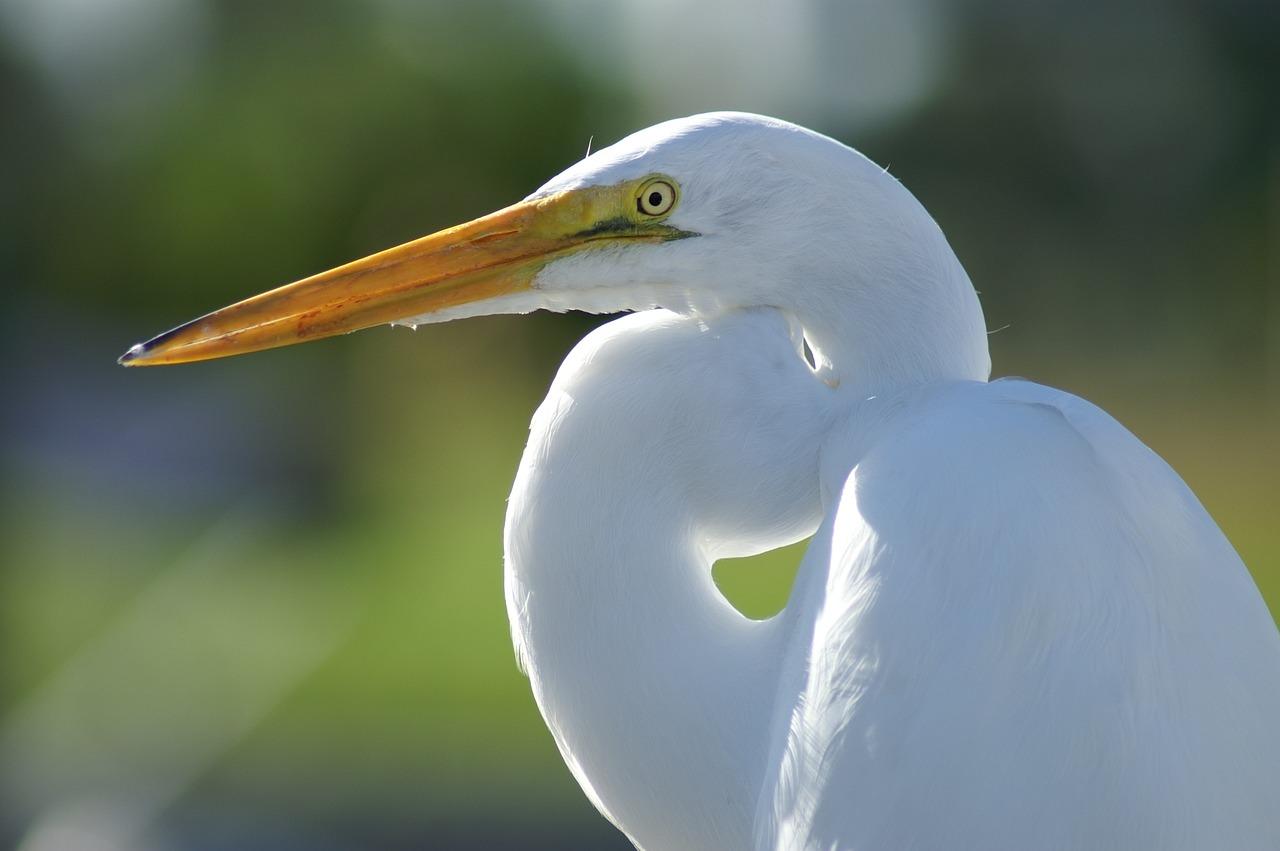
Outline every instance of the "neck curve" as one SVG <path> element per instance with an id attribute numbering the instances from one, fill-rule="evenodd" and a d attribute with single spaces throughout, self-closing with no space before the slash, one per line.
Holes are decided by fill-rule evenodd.
<path id="1" fill-rule="evenodd" d="M 648 499 L 638 499 L 561 501 L 556 510 L 582 518 L 584 529 L 571 554 L 536 530 L 515 531 L 524 540 L 511 546 L 507 581 L 509 612 L 537 703 L 570 769 L 597 807 L 643 848 L 747 848 L 767 751 L 780 632 L 773 624 L 747 622 L 727 606 L 709 582 L 710 564 L 695 557 L 675 512 L 655 517 Z M 582 481 L 544 479 L 528 483 L 532 499 L 568 488 L 589 494 Z M 642 513 L 645 527 L 619 528 L 616 519 Z M 716 824 L 714 837 L 704 830 Z"/>
<path id="2" fill-rule="evenodd" d="M 536 701 L 573 773 L 597 807 L 643 848 L 749 848 L 754 812 L 770 747 L 775 697 L 788 629 L 785 616 L 761 623 L 744 618 L 717 592 L 710 572 L 713 558 L 762 551 L 807 536 L 821 519 L 817 483 L 817 434 L 825 420 L 816 400 L 830 395 L 801 362 L 777 310 L 761 322 L 753 311 L 707 324 L 659 310 L 612 322 L 578 344 L 536 415 L 509 506 L 506 534 L 508 609 L 518 653 L 532 682 Z M 796 432 L 794 444 L 773 446 L 779 455 L 742 474 L 759 484 L 762 475 L 779 504 L 763 506 L 760 520 L 733 506 L 735 491 L 746 491 L 717 456 L 717 429 L 748 442 L 734 445 L 724 464 L 742 466 L 740 453 L 780 425 Z M 738 376 L 755 376 L 784 356 L 789 360 L 769 378 L 780 389 L 772 401 L 736 384 Z M 760 406 L 777 403 L 777 417 L 760 417 Z M 705 491 L 707 481 L 726 485 L 724 494 Z M 812 482 L 813 493 L 796 492 L 797 484 Z"/>
<path id="3" fill-rule="evenodd" d="M 863 249 L 863 265 L 853 274 L 847 269 L 815 269 L 811 281 L 784 288 L 794 299 L 788 307 L 804 329 L 825 380 L 854 399 L 863 399 L 937 381 L 956 380 L 988 381 L 991 366 L 984 315 L 976 291 L 937 225 L 926 217 L 915 224 L 915 253 L 880 253 L 874 248 Z"/>

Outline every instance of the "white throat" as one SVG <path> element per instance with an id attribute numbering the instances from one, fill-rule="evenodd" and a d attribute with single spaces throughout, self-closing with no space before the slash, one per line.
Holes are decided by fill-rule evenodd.
<path id="1" fill-rule="evenodd" d="M 816 489 L 818 435 L 827 425 L 823 400 L 830 394 L 799 359 L 781 314 L 771 311 L 742 311 L 707 324 L 658 310 L 612 322 L 583 341 L 566 362 L 532 424 L 530 442 L 513 489 L 506 530 L 508 608 L 515 641 L 542 713 L 575 776 L 600 809 L 640 845 L 652 848 L 749 848 L 754 811 L 770 743 L 774 698 L 787 630 L 784 619 L 750 622 L 723 600 L 710 577 L 713 558 L 761 551 L 802 538 L 814 530 L 822 514 Z M 699 450 L 710 428 L 742 437 L 733 455 L 722 458 Z M 754 497 L 760 517 L 737 510 L 733 490 L 746 495 L 750 481 L 776 495 L 776 505 Z M 724 493 L 700 490 L 705 480 L 724 484 Z M 756 379 L 778 388 L 739 386 Z M 751 401 L 737 410 L 727 397 Z M 778 441 L 777 429 L 789 431 L 792 438 Z"/>

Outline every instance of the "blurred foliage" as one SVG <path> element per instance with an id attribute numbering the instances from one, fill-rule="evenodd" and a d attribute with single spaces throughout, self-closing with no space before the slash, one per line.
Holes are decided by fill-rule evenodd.
<path id="1" fill-rule="evenodd" d="M 1280 257 L 1275 236 L 1280 207 L 1280 17 L 1270 3 L 1113 4 L 1088 14 L 1060 4 L 771 2 L 748 16 L 724 0 L 685 9 L 635 2 L 249 2 L 245 0 L 0 0 L 0 266 L 4 364 L 0 616 L 0 844 L 34 848 L 627 847 L 588 805 L 560 761 L 512 658 L 501 589 L 501 514 L 531 413 L 561 357 L 599 317 L 498 317 L 410 332 L 385 330 L 180 370 L 121 371 L 112 361 L 130 342 L 210 308 L 512 202 L 595 146 L 671 114 L 717 108 L 753 109 L 800 121 L 856 145 L 902 178 L 942 223 L 984 297 L 996 369 L 1065 387 L 1103 405 L 1178 468 L 1241 551 L 1273 608 L 1280 611 L 1280 440 Z M 782 606 L 800 546 L 716 568 L 717 581 L 749 615 L 764 616 Z"/>

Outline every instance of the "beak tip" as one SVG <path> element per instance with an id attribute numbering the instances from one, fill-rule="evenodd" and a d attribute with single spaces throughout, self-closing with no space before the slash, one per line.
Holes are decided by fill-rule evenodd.
<path id="1" fill-rule="evenodd" d="M 147 351 L 145 344 L 135 344 L 117 359 L 117 363 L 125 367 L 138 365 L 137 362 Z"/>

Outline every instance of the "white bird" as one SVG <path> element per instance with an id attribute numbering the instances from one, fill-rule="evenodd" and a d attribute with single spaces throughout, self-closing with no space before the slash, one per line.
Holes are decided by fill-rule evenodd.
<path id="1" fill-rule="evenodd" d="M 941 231 L 915 198 L 883 169 L 837 141 L 776 119 L 721 112 L 659 124 L 590 155 L 511 208 L 222 309 L 130 350 L 125 364 L 175 363 L 258 349 L 389 322 L 408 324 L 531 310 L 639 311 L 594 331 L 570 353 L 537 413 L 511 496 L 505 532 L 507 604 L 517 653 L 564 760 L 595 806 L 642 849 L 1280 849 L 1280 634 L 1245 566 L 1189 489 L 1163 461 L 1103 411 L 1069 394 L 1022 380 L 990 381 L 985 321 L 974 288 Z M 813 535 L 785 610 L 764 622 L 744 618 L 715 589 L 710 568 L 717 559 L 765 551 Z"/>

